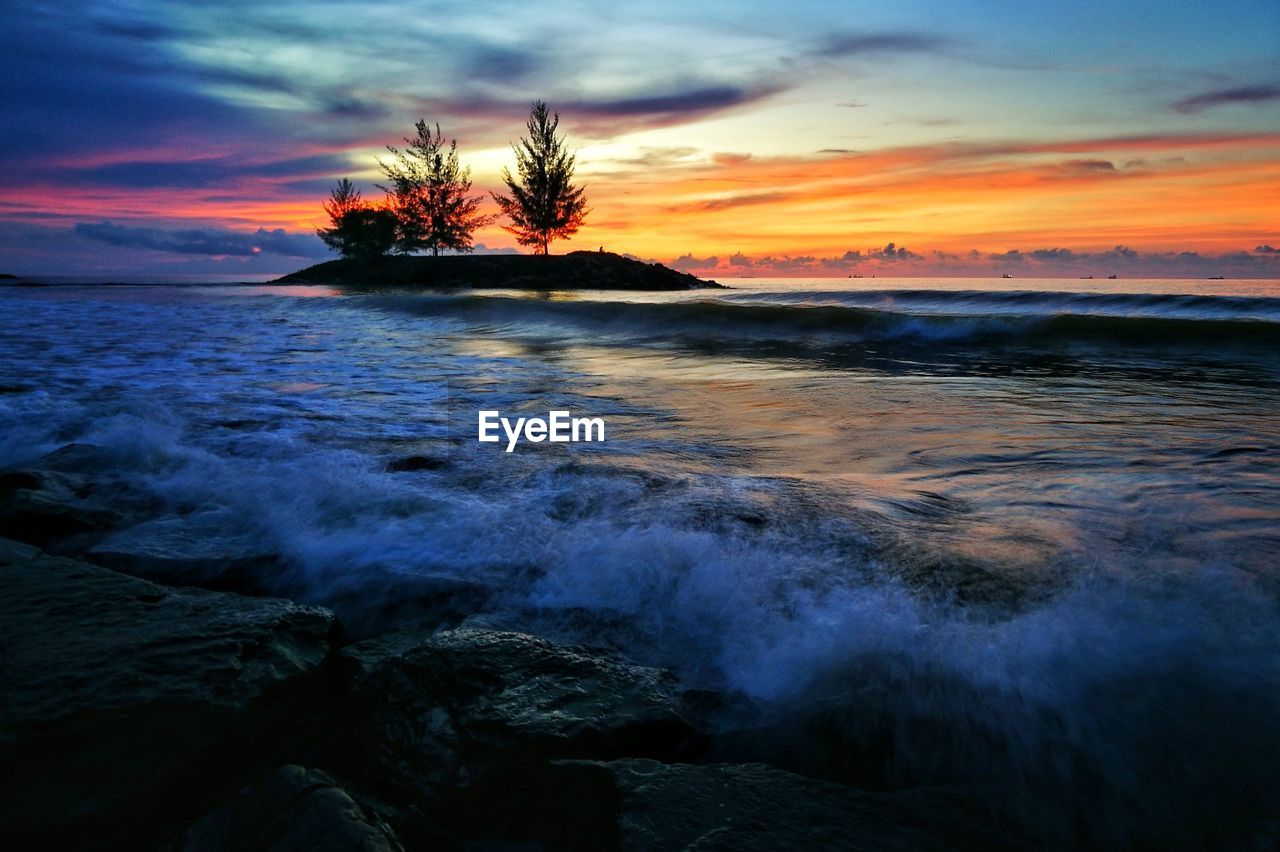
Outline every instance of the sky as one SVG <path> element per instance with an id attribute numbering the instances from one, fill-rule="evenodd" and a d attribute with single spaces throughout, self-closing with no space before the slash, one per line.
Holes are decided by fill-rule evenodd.
<path id="1" fill-rule="evenodd" d="M 325 223 L 320 205 L 338 177 L 351 177 L 371 199 L 379 196 L 377 158 L 425 119 L 456 139 L 480 194 L 496 188 L 535 97 L 558 111 L 592 209 L 582 230 L 554 251 L 604 248 L 710 275 L 966 275 L 1174 277 L 1280 277 L 1280 4 L 1274 0 L 1169 0 L 790 2 L 355 2 L 307 0 L 177 2 L 8 0 L 0 9 L 0 107 L 0 273 L 106 275 L 258 275 L 289 271 L 331 257 L 313 231 Z M 512 251 L 514 238 L 495 224 L 476 235 L 479 251 Z"/>

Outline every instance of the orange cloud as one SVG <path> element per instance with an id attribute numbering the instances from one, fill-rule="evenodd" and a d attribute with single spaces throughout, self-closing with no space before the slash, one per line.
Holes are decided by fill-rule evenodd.
<path id="1" fill-rule="evenodd" d="M 731 255 L 837 257 L 894 242 L 922 252 L 939 250 L 958 254 L 1052 247 L 1097 252 L 1122 244 L 1146 251 L 1225 252 L 1276 241 L 1280 224 L 1280 134 L 1205 134 L 1083 139 L 1013 143 L 957 143 L 776 158 L 713 154 L 673 159 L 618 173 L 590 173 L 587 179 L 592 212 L 585 227 L 570 246 L 597 247 L 665 260 L 684 255 L 720 257 L 722 267 Z M 299 177 L 321 182 L 338 175 L 246 175 L 216 186 L 147 188 L 39 183 L 0 190 L 0 218 L 42 222 L 161 220 L 233 228 L 279 228 L 306 233 L 321 223 L 322 193 L 299 189 Z M 511 236 L 495 225 L 476 236 L 491 247 L 512 246 Z M 496 175 L 476 174 L 478 192 L 497 187 Z M 302 155 L 344 152 L 311 150 Z"/>
<path id="2" fill-rule="evenodd" d="M 611 183 L 601 178 L 592 185 L 594 208 L 609 211 L 610 219 L 596 218 L 581 234 L 584 242 L 603 243 L 649 256 L 751 254 L 831 255 L 897 240 L 949 252 L 1043 244 L 1095 250 L 1122 243 L 1146 249 L 1211 251 L 1234 249 L 1273 236 L 1280 228 L 1280 134 L 1111 138 L 1002 145 L 953 144 L 811 157 L 718 161 L 657 172 L 635 181 Z"/>

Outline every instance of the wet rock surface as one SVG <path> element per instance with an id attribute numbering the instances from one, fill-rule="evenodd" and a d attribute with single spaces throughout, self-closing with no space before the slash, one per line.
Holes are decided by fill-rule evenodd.
<path id="1" fill-rule="evenodd" d="M 363 807 L 331 776 L 323 772 L 289 764 L 277 770 L 260 781 L 241 790 L 229 800 L 188 829 L 173 846 L 173 852 L 231 852 L 235 850 L 268 849 L 278 852 L 399 852 L 404 849 L 393 830 L 372 811 Z"/>
<path id="2" fill-rule="evenodd" d="M 374 759 L 380 776 L 393 787 L 427 797 L 458 798 L 458 791 L 471 791 L 482 801 L 501 789 L 508 804 L 519 807 L 521 797 L 530 798 L 553 759 L 573 757 L 607 758 L 627 755 L 672 757 L 696 748 L 700 736 L 686 717 L 677 683 L 663 670 L 638 666 L 608 653 L 575 646 L 556 645 L 537 637 L 513 632 L 461 629 L 428 635 L 400 634 L 369 640 L 343 649 L 341 665 L 356 707 L 357 741 Z"/>
<path id="3" fill-rule="evenodd" d="M 86 556 L 95 562 L 122 572 L 163 583 L 242 592 L 268 593 L 279 564 L 279 555 L 264 550 L 248 538 L 225 533 L 226 527 L 218 524 L 218 519 L 173 517 L 169 516 L 143 522 L 112 533 L 86 551 Z"/>
<path id="4" fill-rule="evenodd" d="M 154 501 L 121 478 L 109 474 L 105 450 L 88 444 L 70 444 L 17 469 L 0 472 L 0 535 L 67 555 L 79 554 L 97 543 L 110 533 L 149 517 L 155 510 Z"/>
<path id="5" fill-rule="evenodd" d="M 57 832 L 66 837 L 125 837 L 148 821 L 161 826 L 220 774 L 278 748 L 303 727 L 310 712 L 305 705 L 329 651 L 334 622 L 330 613 L 284 601 L 163 587 L 92 565 L 43 554 L 32 546 L 0 541 L 0 683 L 0 750 L 6 770 L 0 794 L 6 828 L 20 836 Z"/>
<path id="6" fill-rule="evenodd" d="M 642 850 L 667 849 L 732 850 L 835 849 L 875 852 L 1021 849 L 1020 840 L 993 828 L 976 802 L 958 791 L 927 789 L 896 793 L 869 793 L 801 776 L 761 764 L 725 765 L 666 764 L 644 759 L 596 763 L 573 761 L 558 764 L 566 800 L 576 801 L 576 824 L 585 830 L 567 832 L 555 842 L 564 848 Z"/>

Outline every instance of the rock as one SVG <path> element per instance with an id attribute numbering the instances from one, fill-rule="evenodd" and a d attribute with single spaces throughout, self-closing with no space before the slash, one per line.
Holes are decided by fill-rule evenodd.
<path id="1" fill-rule="evenodd" d="M 387 472 L 413 472 L 427 470 L 438 470 L 449 466 L 450 462 L 446 459 L 418 455 L 414 455 L 403 458 L 392 460 L 386 467 Z"/>
<path id="2" fill-rule="evenodd" d="M 642 850 L 665 849 L 731 850 L 830 849 L 887 852 L 894 850 L 1009 850 L 1026 848 L 1018 839 L 999 830 L 976 799 L 942 787 L 889 793 L 867 792 L 800 776 L 762 764 L 720 765 L 663 764 L 652 760 L 633 759 L 610 762 L 565 761 L 556 765 L 562 772 L 555 794 L 547 797 L 546 808 L 564 811 L 547 819 L 548 828 L 561 831 L 547 839 L 553 848 Z"/>
<path id="3" fill-rule="evenodd" d="M 576 251 L 563 255 L 540 256 L 524 255 L 466 255 L 431 257 L 407 256 L 334 260 L 315 265 L 283 277 L 272 283 L 289 284 L 319 284 L 343 286 L 456 288 L 460 287 L 551 290 L 589 289 L 684 290 L 721 286 L 655 263 L 647 263 L 612 253 Z"/>
<path id="4" fill-rule="evenodd" d="M 84 497 L 86 482 L 68 475 L 47 471 L 11 471 L 0 475 L 0 534 L 45 547 L 61 541 L 103 533 L 124 522 L 123 514 L 106 507 L 95 505 Z"/>
<path id="5" fill-rule="evenodd" d="M 91 445 L 71 443 L 19 469 L 0 473 L 0 535 L 18 539 L 65 555 L 78 554 L 103 538 L 107 532 L 136 522 L 154 512 L 155 501 L 110 472 L 111 462 L 105 449 Z"/>
<path id="6" fill-rule="evenodd" d="M 447 574 L 396 570 L 379 566 L 367 566 L 360 569 L 358 581 L 343 584 L 341 580 L 321 584 L 323 605 L 336 612 L 350 637 L 361 639 L 390 631 L 418 627 L 455 626 L 480 609 L 493 595 L 494 589 L 485 583 Z M 310 594 L 304 585 L 299 591 L 303 595 Z"/>
<path id="7" fill-rule="evenodd" d="M 59 845 L 134 846 L 142 834 L 194 813 L 198 802 L 247 766 L 278 751 L 309 728 L 321 666 L 329 653 L 334 624 L 331 613 L 282 601 L 187 589 L 170 589 L 92 565 L 42 554 L 33 547 L 0 540 L 0 682 L 3 686 L 0 715 L 0 820 L 9 838 L 27 838 L 29 846 Z"/>
<path id="8" fill-rule="evenodd" d="M 552 758 L 674 757 L 696 747 L 701 737 L 685 717 L 676 683 L 666 671 L 634 665 L 617 656 L 577 646 L 560 646 L 522 633 L 461 629 L 427 635 L 399 633 L 361 642 L 342 650 L 342 663 L 354 700 L 357 752 L 372 759 L 371 773 L 396 790 L 420 800 L 435 799 L 453 820 L 473 818 L 501 833 L 505 828 L 517 833 L 529 815 L 525 809 L 543 786 Z"/>
<path id="9" fill-rule="evenodd" d="M 254 594 L 261 594 L 269 590 L 273 569 L 279 566 L 279 557 L 246 536 L 226 532 L 235 528 L 235 521 L 215 512 L 189 517 L 170 516 L 144 522 L 111 535 L 88 550 L 86 555 L 94 561 L 124 573 L 171 585 L 184 585 Z"/>
<path id="10" fill-rule="evenodd" d="M 320 771 L 289 764 L 273 772 L 257 783 L 243 789 L 230 800 L 197 822 L 174 845 L 174 852 L 236 852 L 240 850 L 271 850 L 275 852 L 342 852 L 397 852 L 404 849 L 392 830 L 374 813 L 362 807 L 331 777 Z"/>
<path id="11" fill-rule="evenodd" d="M 112 468 L 117 463 L 108 449 L 97 445 L 82 443 L 70 443 L 41 457 L 27 466 L 32 469 L 86 475 L 101 475 Z"/>

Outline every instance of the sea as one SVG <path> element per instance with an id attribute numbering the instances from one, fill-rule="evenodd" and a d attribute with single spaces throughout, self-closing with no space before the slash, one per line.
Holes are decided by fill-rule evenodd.
<path id="1" fill-rule="evenodd" d="M 406 577 L 470 591 L 458 620 L 613 649 L 639 662 L 670 668 L 690 689 L 718 697 L 726 760 L 760 759 L 882 790 L 935 784 L 987 790 L 1011 813 L 1066 844 L 1111 848 L 1268 848 L 1280 839 L 1280 282 L 1236 280 L 751 279 L 728 279 L 729 288 L 672 293 L 360 290 L 254 284 L 55 281 L 0 288 L 0 469 L 25 465 L 71 442 L 104 447 L 106 464 L 194 533 L 280 557 L 265 586 L 301 601 L 334 606 L 365 634 L 383 629 Z M 477 441 L 477 412 L 530 417 L 560 409 L 606 421 L 604 442 L 498 444 Z"/>

